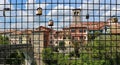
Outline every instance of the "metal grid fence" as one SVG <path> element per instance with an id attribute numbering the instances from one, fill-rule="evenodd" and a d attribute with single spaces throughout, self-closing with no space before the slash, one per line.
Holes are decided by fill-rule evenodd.
<path id="1" fill-rule="evenodd" d="M 120 63 L 120 35 L 119 37 L 120 31 L 120 25 L 119 21 L 120 17 L 119 18 L 120 12 L 120 5 L 119 0 L 1 0 L 0 3 L 0 56 L 0 65 L 119 65 Z"/>

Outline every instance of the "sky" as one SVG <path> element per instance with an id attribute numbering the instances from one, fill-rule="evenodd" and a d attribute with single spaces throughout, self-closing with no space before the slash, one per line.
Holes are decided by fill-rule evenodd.
<path id="1" fill-rule="evenodd" d="M 64 27 L 68 27 L 72 21 L 72 9 L 79 8 L 81 9 L 81 21 L 86 22 L 84 21 L 91 21 L 98 22 L 105 21 L 112 16 L 117 16 L 119 20 L 120 18 L 120 4 L 119 0 L 0 0 L 0 29 L 11 29 L 15 28 L 20 29 L 31 29 L 35 28 L 39 26 L 44 26 L 48 27 L 48 22 L 51 18 L 54 22 L 54 24 L 53 28 L 56 29 L 62 28 Z M 39 6 L 40 7 L 43 9 L 43 14 L 40 16 L 38 16 L 35 14 L 36 10 Z M 6 17 L 3 16 L 3 9 L 6 8 L 11 8 L 11 11 L 8 11 L 4 14 L 6 14 Z M 90 18 L 87 20 L 85 19 L 85 15 L 88 14 L 90 15 Z"/>

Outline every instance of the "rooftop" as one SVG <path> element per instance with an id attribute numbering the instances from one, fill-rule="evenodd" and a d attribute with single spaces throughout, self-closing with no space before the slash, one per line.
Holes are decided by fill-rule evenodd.
<path id="1" fill-rule="evenodd" d="M 72 11 L 77 10 L 83 10 L 79 8 L 76 8 L 71 10 L 74 10 Z"/>
<path id="2" fill-rule="evenodd" d="M 101 22 L 82 22 L 78 23 L 72 23 L 70 26 L 70 28 L 82 28 L 80 27 L 84 28 L 87 28 L 89 30 L 99 30 L 103 28 L 106 24 L 107 23 Z"/>

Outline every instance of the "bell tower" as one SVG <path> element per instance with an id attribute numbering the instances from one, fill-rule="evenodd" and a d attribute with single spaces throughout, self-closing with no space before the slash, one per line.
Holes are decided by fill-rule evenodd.
<path id="1" fill-rule="evenodd" d="M 72 15 L 73 21 L 72 19 L 73 23 L 79 23 L 80 21 L 80 19 L 81 9 L 73 9 L 72 11 Z"/>

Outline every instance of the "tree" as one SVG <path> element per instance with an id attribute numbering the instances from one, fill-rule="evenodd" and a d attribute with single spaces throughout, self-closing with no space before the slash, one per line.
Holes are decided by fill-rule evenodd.
<path id="1" fill-rule="evenodd" d="M 7 58 L 6 63 L 11 64 L 22 64 L 24 61 L 24 57 L 23 53 L 18 50 L 17 50 L 13 53 L 9 53 L 11 54 L 7 57 L 8 59 Z M 0 45 L 3 45 L 11 43 L 10 42 L 8 37 L 6 36 L 4 36 L 0 35 Z"/>
<path id="2" fill-rule="evenodd" d="M 120 40 L 119 42 L 120 36 L 112 35 L 102 35 L 98 36 L 98 37 L 94 39 L 95 40 L 90 43 L 89 42 L 86 48 L 89 50 L 82 50 L 82 55 L 80 57 L 82 61 L 83 62 L 87 64 L 88 65 L 115 65 L 120 64 L 120 53 L 118 45 L 119 47 L 120 43 Z M 93 63 L 92 61 L 93 59 L 94 61 Z M 90 60 L 91 60 L 91 61 L 87 61 Z"/>
<path id="3" fill-rule="evenodd" d="M 79 57 L 79 50 L 82 44 L 83 44 L 83 40 L 78 41 L 80 40 L 75 40 L 73 41 L 72 42 L 75 54 L 76 57 Z"/>
<path id="4" fill-rule="evenodd" d="M 24 63 L 24 58 L 25 60 L 24 54 L 18 50 L 14 51 L 16 52 L 10 54 L 10 56 L 8 56 L 8 59 L 6 61 L 7 64 L 13 64 L 20 65 Z"/>
<path id="5" fill-rule="evenodd" d="M 89 40 L 93 40 L 102 33 L 100 31 L 96 31 L 93 33 L 88 33 L 88 38 Z"/>
<path id="6" fill-rule="evenodd" d="M 45 48 L 42 52 L 43 62 L 47 65 L 52 65 L 57 63 L 57 62 L 52 49 L 50 48 Z"/>
<path id="7" fill-rule="evenodd" d="M 69 63 L 68 56 L 67 56 L 63 53 L 54 53 L 54 51 L 50 48 L 45 48 L 42 53 L 43 63 L 44 61 L 45 65 L 69 65 Z"/>
<path id="8" fill-rule="evenodd" d="M 69 56 L 64 54 L 65 53 L 53 53 L 55 52 L 49 49 L 49 51 L 47 50 L 46 52 L 42 52 L 44 53 L 43 56 L 44 58 L 42 59 L 47 60 L 47 65 L 116 65 L 120 64 L 120 47 L 119 49 L 120 43 L 120 36 L 116 35 L 118 36 L 114 35 L 101 35 L 99 36 L 98 36 L 93 40 L 88 43 L 88 44 L 83 46 L 84 48 L 83 50 L 83 47 L 81 51 L 80 49 L 80 53 L 79 52 L 79 48 L 81 47 L 80 42 L 81 41 L 73 41 L 73 47 L 76 48 L 74 52 L 75 52 L 75 56 L 76 56 L 78 55 L 76 54 L 80 54 L 80 57 L 77 58 L 79 59 L 69 58 Z"/>
<path id="9" fill-rule="evenodd" d="M 9 38 L 6 36 L 2 37 L 4 36 L 0 35 L 0 44 L 9 44 Z"/>
<path id="10" fill-rule="evenodd" d="M 59 44 L 59 49 L 61 50 L 65 50 L 65 42 L 64 41 L 60 41 Z"/>

